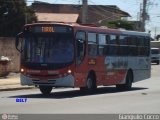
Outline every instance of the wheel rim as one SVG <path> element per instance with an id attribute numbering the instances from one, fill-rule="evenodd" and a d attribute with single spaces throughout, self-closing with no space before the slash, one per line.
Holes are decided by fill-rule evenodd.
<path id="1" fill-rule="evenodd" d="M 52 89 L 52 87 L 50 87 L 40 86 L 40 90 L 43 94 L 47 95 L 51 93 Z"/>
<path id="2" fill-rule="evenodd" d="M 92 80 L 93 79 L 88 78 L 87 83 L 87 88 L 90 89 L 91 89 L 93 85 Z"/>

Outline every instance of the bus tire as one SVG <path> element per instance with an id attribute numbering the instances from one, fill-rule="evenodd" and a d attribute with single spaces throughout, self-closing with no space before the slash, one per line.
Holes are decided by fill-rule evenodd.
<path id="1" fill-rule="evenodd" d="M 52 87 L 50 86 L 39 86 L 39 88 L 42 94 L 45 95 L 49 95 L 51 93 L 52 89 Z"/>
<path id="2" fill-rule="evenodd" d="M 86 86 L 84 87 L 80 87 L 80 91 L 84 93 L 90 93 L 88 94 L 93 93 L 94 93 L 97 87 L 96 83 L 96 79 L 94 74 L 89 74 L 89 75 L 86 82 Z"/>
<path id="3" fill-rule="evenodd" d="M 127 75 L 125 79 L 126 79 L 126 83 L 124 84 L 120 84 L 116 85 L 116 89 L 119 90 L 123 91 L 124 90 L 130 90 L 132 86 L 133 79 L 133 75 L 131 71 L 129 71 L 128 70 Z"/>

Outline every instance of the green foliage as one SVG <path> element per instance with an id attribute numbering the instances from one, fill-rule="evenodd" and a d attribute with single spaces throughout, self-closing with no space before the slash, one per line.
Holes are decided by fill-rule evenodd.
<path id="1" fill-rule="evenodd" d="M 1 22 L 0 27 L 0 36 L 2 37 L 6 37 L 15 36 L 19 31 L 20 33 L 20 31 L 25 23 L 26 19 L 26 14 L 27 16 L 27 22 L 30 23 L 31 23 L 31 22 L 36 20 L 36 18 L 34 14 L 34 12 L 31 8 L 26 6 L 25 0 L 0 0 L 0 24 Z"/>
<path id="2" fill-rule="evenodd" d="M 131 22 L 122 20 L 117 20 L 115 21 L 111 21 L 107 22 L 107 21 L 102 22 L 102 25 L 107 26 L 108 28 L 119 29 L 117 28 L 122 28 L 128 30 L 134 30 L 134 26 L 133 28 L 134 24 L 135 23 Z"/>

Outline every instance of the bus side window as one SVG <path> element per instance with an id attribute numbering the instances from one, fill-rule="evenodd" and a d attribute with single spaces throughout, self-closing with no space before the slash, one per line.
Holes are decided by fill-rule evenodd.
<path id="1" fill-rule="evenodd" d="M 109 55 L 113 56 L 116 55 L 117 55 L 118 50 L 118 46 L 117 42 L 118 36 L 114 35 L 110 35 L 109 45 L 108 54 Z"/>
<path id="2" fill-rule="evenodd" d="M 98 34 L 98 39 L 99 51 L 99 55 L 106 55 L 106 54 L 108 51 L 108 45 L 107 45 L 110 38 L 110 36 L 105 34 Z"/>
<path id="3" fill-rule="evenodd" d="M 119 44 L 118 48 L 119 46 L 118 51 L 118 55 L 123 56 L 127 56 L 128 54 L 128 50 L 127 39 L 127 35 L 120 35 L 119 38 L 119 42 L 118 42 Z"/>
<path id="4" fill-rule="evenodd" d="M 85 32 L 81 31 L 78 31 L 76 34 L 76 64 L 81 64 L 85 56 L 85 53 L 86 49 L 85 51 L 86 40 L 86 36 Z"/>
<path id="5" fill-rule="evenodd" d="M 137 54 L 137 37 L 132 35 L 127 37 L 129 38 L 128 39 L 129 51 L 128 55 L 131 56 L 136 56 Z"/>
<path id="6" fill-rule="evenodd" d="M 88 53 L 89 57 L 96 57 L 97 55 L 97 49 L 98 51 L 97 46 L 97 37 L 96 33 L 88 33 Z"/>
<path id="7" fill-rule="evenodd" d="M 145 48 L 146 52 L 145 50 L 145 55 L 148 56 L 150 55 L 150 37 L 145 37 Z"/>

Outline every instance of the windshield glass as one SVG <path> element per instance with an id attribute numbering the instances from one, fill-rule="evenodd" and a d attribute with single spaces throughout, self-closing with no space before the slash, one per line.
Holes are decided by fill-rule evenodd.
<path id="1" fill-rule="evenodd" d="M 72 34 L 64 33 L 63 34 L 61 33 L 56 34 L 52 33 L 53 34 L 34 34 L 26 35 L 25 40 L 24 46 L 24 50 L 22 53 L 22 62 L 23 62 L 29 66 L 32 67 L 48 66 L 49 68 L 53 67 L 52 65 L 57 68 L 60 68 L 65 66 L 73 62 L 74 55 L 73 36 Z M 58 66 L 60 67 L 56 67 L 56 65 Z"/>

